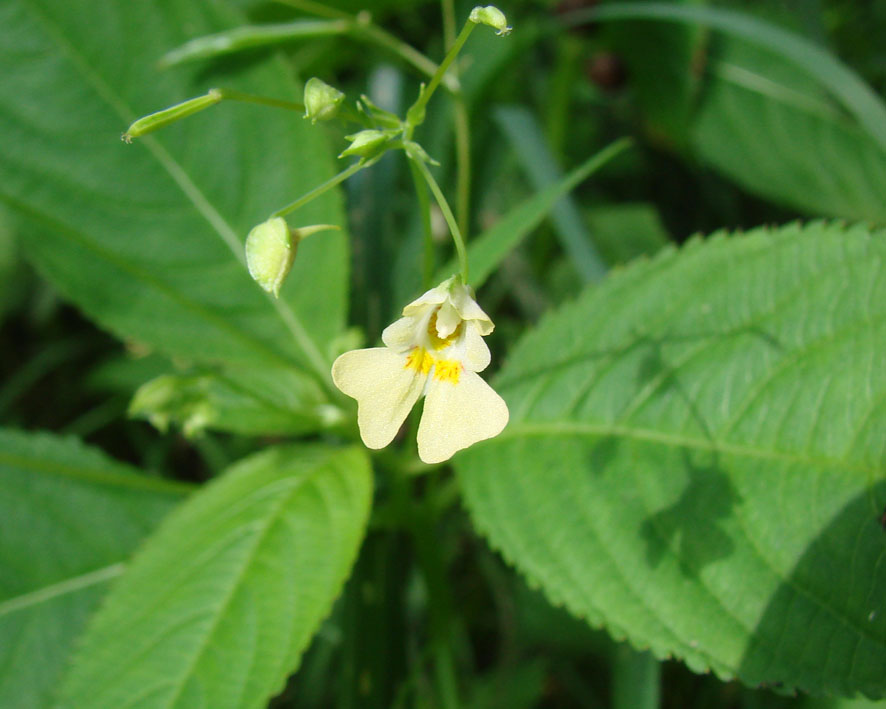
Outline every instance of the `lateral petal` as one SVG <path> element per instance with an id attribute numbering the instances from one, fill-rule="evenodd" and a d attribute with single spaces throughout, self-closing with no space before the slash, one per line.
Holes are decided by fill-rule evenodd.
<path id="1" fill-rule="evenodd" d="M 459 451 L 481 440 L 491 438 L 499 434 L 507 424 L 509 415 L 506 403 L 478 374 L 464 369 L 460 374 L 457 384 L 433 379 L 428 388 L 424 409 L 417 435 L 419 457 L 426 463 L 431 464 L 443 462 Z"/>
<path id="2" fill-rule="evenodd" d="M 410 316 L 408 317 L 403 317 L 386 327 L 382 333 L 382 339 L 385 345 L 396 352 L 405 352 L 418 344 L 420 336 L 420 327 L 419 318 Z"/>
<path id="3" fill-rule="evenodd" d="M 446 339 L 453 334 L 462 320 L 458 312 L 449 301 L 445 301 L 437 311 L 436 326 L 437 336 L 442 339 Z"/>
<path id="4" fill-rule="evenodd" d="M 482 336 L 481 328 L 473 321 L 467 321 L 464 326 L 464 331 L 463 340 L 460 344 L 463 349 L 462 353 L 462 360 L 466 369 L 475 372 L 480 372 L 486 369 L 490 363 L 491 359 L 490 351 Z"/>
<path id="5" fill-rule="evenodd" d="M 473 297 L 472 291 L 466 286 L 452 288 L 451 302 L 461 318 L 466 321 L 471 321 L 476 323 L 481 335 L 486 336 L 490 334 L 494 329 L 494 325 L 492 321 L 489 317 L 476 302 Z"/>
<path id="6" fill-rule="evenodd" d="M 384 347 L 350 351 L 337 358 L 332 368 L 333 381 L 342 392 L 358 401 L 358 425 L 364 445 L 372 449 L 383 448 L 392 441 L 423 390 L 427 375 L 406 367 L 406 358 Z"/>

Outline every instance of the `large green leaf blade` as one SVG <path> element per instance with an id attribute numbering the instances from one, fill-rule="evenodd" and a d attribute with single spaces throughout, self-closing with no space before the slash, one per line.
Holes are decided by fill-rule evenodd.
<path id="1" fill-rule="evenodd" d="M 886 102 L 851 69 L 830 53 L 809 40 L 748 14 L 723 8 L 668 2 L 610 2 L 598 7 L 577 11 L 570 16 L 569 22 L 577 24 L 588 21 L 633 20 L 641 19 L 704 25 L 757 45 L 780 55 L 812 77 L 832 95 L 882 148 L 886 151 Z"/>
<path id="2" fill-rule="evenodd" d="M 730 38 L 722 38 L 707 67 L 706 87 L 691 127 L 691 143 L 699 159 L 727 175 L 749 190 L 765 198 L 788 205 L 810 214 L 834 216 L 885 223 L 886 215 L 882 194 L 886 186 L 886 152 L 873 138 L 838 110 L 809 78 L 774 54 Z"/>
<path id="3" fill-rule="evenodd" d="M 886 587 L 886 543 L 878 520 L 886 495 L 884 482 L 886 374 L 881 357 L 886 338 L 886 233 L 819 223 L 694 242 L 623 270 L 550 317 L 522 340 L 494 384 L 510 404 L 512 422 L 501 436 L 457 457 L 458 475 L 477 526 L 504 555 L 559 604 L 660 657 L 676 655 L 697 671 L 708 670 L 755 685 L 763 683 L 844 694 L 886 695 L 886 619 L 881 609 Z"/>
<path id="4" fill-rule="evenodd" d="M 0 429 L 0 569 L 0 700 L 3 707 L 49 707 L 76 639 L 112 580 L 122 574 L 126 560 L 142 538 L 184 497 L 187 487 L 137 475 L 135 471 L 72 439 Z"/>
<path id="5" fill-rule="evenodd" d="M 183 4 L 169 0 L 122 4 L 107 0 L 84 5 L 56 0 L 14 0 L 0 7 L 0 63 L 17 68 L 0 83 L 0 127 L 5 147 L 0 160 L 0 197 L 19 216 L 23 247 L 44 273 L 61 291 L 107 328 L 170 354 L 202 361 L 311 366 L 317 374 L 326 369 L 327 344 L 343 327 L 346 300 L 347 263 L 345 234 L 333 233 L 304 244 L 279 302 L 268 298 L 249 278 L 243 263 L 242 242 L 248 230 L 274 210 L 331 175 L 330 154 L 324 140 L 295 114 L 254 106 L 223 104 L 127 147 L 118 136 L 134 118 L 205 91 L 214 83 L 280 98 L 292 98 L 297 92 L 283 65 L 271 59 L 213 73 L 190 68 L 158 72 L 154 65 L 163 52 L 192 36 L 243 21 L 222 3 Z M 299 223 L 344 221 L 339 198 L 331 192 L 292 216 Z"/>
<path id="6" fill-rule="evenodd" d="M 691 3 L 611 2 L 588 11 L 576 11 L 570 21 L 630 21 L 613 23 L 613 33 L 620 38 L 616 46 L 626 51 L 631 75 L 647 120 L 663 129 L 670 140 L 691 149 L 699 159 L 760 196 L 795 208 L 806 214 L 884 222 L 886 215 L 880 195 L 886 185 L 886 104 L 861 78 L 826 50 L 803 37 L 757 17 L 722 8 L 697 6 Z M 695 110 L 669 126 L 658 120 L 662 102 L 648 101 L 664 88 L 686 99 L 685 85 L 697 83 L 684 51 L 681 61 L 656 59 L 662 44 L 656 37 L 678 36 L 669 25 L 676 22 L 715 29 L 704 55 L 704 78 L 694 99 Z M 632 31 L 642 25 L 650 26 L 643 32 Z M 690 104 L 682 102 L 684 113 Z"/>
<path id="7" fill-rule="evenodd" d="M 371 499 L 371 472 L 363 450 L 300 446 L 273 448 L 240 463 L 180 508 L 145 546 L 88 629 L 63 690 L 60 706 L 101 708 L 122 706 L 199 708 L 259 707 L 280 690 L 343 584 L 355 557 L 366 525 Z"/>

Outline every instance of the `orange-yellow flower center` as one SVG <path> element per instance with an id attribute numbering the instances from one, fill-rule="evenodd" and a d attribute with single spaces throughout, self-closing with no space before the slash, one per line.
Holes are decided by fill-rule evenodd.
<path id="1" fill-rule="evenodd" d="M 454 384 L 458 383 L 462 366 L 461 362 L 454 360 L 437 360 L 435 363 L 434 378 L 441 381 L 445 381 Z"/>
<path id="2" fill-rule="evenodd" d="M 427 330 L 431 346 L 437 351 L 444 349 L 450 345 L 461 333 L 463 323 L 459 322 L 455 329 L 450 335 L 445 338 L 440 338 L 437 331 L 437 312 L 435 311 L 430 318 Z"/>
<path id="3" fill-rule="evenodd" d="M 433 358 L 428 351 L 423 348 L 414 347 L 408 356 L 404 368 L 411 369 L 417 373 L 427 374 L 434 363 Z"/>

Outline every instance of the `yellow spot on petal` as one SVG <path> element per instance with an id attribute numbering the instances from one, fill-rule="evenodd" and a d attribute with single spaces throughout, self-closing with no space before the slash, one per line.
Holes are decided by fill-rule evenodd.
<path id="1" fill-rule="evenodd" d="M 460 321 L 455 330 L 447 338 L 440 338 L 437 332 L 437 312 L 434 312 L 429 321 L 427 330 L 430 342 L 435 351 L 439 351 L 449 346 L 452 342 L 458 338 L 462 331 L 463 323 Z"/>
<path id="2" fill-rule="evenodd" d="M 460 375 L 462 369 L 462 365 L 459 361 L 453 360 L 438 360 L 435 364 L 434 378 L 438 380 L 448 382 L 452 384 L 458 384 Z"/>
<path id="3" fill-rule="evenodd" d="M 405 368 L 414 370 L 416 373 L 427 374 L 434 362 L 432 356 L 423 348 L 415 347 L 408 356 L 406 361 Z"/>

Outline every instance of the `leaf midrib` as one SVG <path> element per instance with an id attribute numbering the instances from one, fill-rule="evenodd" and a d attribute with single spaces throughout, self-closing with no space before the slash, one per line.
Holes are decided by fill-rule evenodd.
<path id="1" fill-rule="evenodd" d="M 195 486 L 182 482 L 152 478 L 135 474 L 128 475 L 112 471 L 71 465 L 55 461 L 50 461 L 12 454 L 0 449 L 0 471 L 6 466 L 34 473 L 39 473 L 71 478 L 78 481 L 134 490 L 175 494 L 183 496 L 193 491 Z"/>
<path id="2" fill-rule="evenodd" d="M 762 458 L 776 459 L 769 451 L 742 446 L 718 445 L 712 441 L 680 437 L 651 430 L 613 426 L 596 426 L 592 424 L 564 421 L 539 424 L 529 424 L 523 423 L 508 427 L 495 441 L 532 436 L 571 436 L 594 435 L 605 436 L 618 435 L 648 442 L 655 442 L 676 447 L 692 447 L 710 452 L 752 455 Z M 858 636 L 883 646 L 883 640 L 871 633 L 868 628 L 848 617 L 839 609 L 788 578 L 771 562 L 740 521 L 742 533 L 757 557 L 781 582 L 790 585 L 796 593 L 823 610 Z M 810 457 L 796 457 L 782 454 L 777 459 L 807 464 L 841 466 L 845 469 L 856 470 L 869 474 L 871 470 L 858 466 L 844 465 L 840 462 Z M 705 584 L 701 584 L 708 596 L 736 621 L 744 625 L 723 603 L 721 599 Z M 645 607 L 652 608 L 639 597 Z M 663 542 L 670 547 L 668 540 L 662 538 Z M 635 591 L 626 579 L 626 585 Z M 737 673 L 738 669 L 733 667 L 732 672 Z"/>
<path id="3" fill-rule="evenodd" d="M 80 591 L 109 581 L 121 575 L 125 570 L 125 563 L 118 562 L 81 574 L 67 578 L 61 581 L 46 585 L 4 600 L 0 604 L 0 617 L 24 610 L 69 594 L 76 593 Z"/>
<path id="4" fill-rule="evenodd" d="M 300 479 L 293 481 L 291 486 L 268 510 L 268 514 L 261 520 L 261 527 L 256 529 L 250 549 L 245 554 L 239 570 L 232 576 L 227 594 L 213 610 L 213 619 L 210 626 L 205 631 L 198 647 L 195 647 L 190 661 L 173 682 L 174 692 L 162 706 L 171 709 L 175 704 L 200 660 L 224 613 L 224 610 L 242 586 L 242 580 L 250 567 L 270 528 L 293 498 L 304 490 L 305 486 L 310 483 L 323 471 L 328 471 L 333 460 L 332 454 L 311 461 L 312 470 L 293 470 L 289 477 L 301 475 Z M 271 480 L 251 492 L 252 495 L 258 495 L 281 480 Z M 119 669 L 118 676 L 122 677 L 127 670 Z"/>
<path id="5" fill-rule="evenodd" d="M 209 201 L 184 169 L 155 138 L 147 136 L 142 139 L 149 151 L 187 198 L 229 248 L 237 261 L 245 269 L 245 257 L 235 231 Z M 129 124 L 136 118 L 135 113 L 113 90 L 100 74 L 93 69 L 67 38 L 61 28 L 35 6 L 34 0 L 25 0 L 30 8 L 33 15 L 44 27 L 47 33 L 67 55 L 101 99 L 111 107 L 124 124 Z M 319 377 L 325 385 L 328 378 L 327 363 L 296 313 L 287 303 L 267 296 L 267 300 L 274 308 Z"/>
<path id="6" fill-rule="evenodd" d="M 564 420 L 551 420 L 540 422 L 516 422 L 510 425 L 496 439 L 483 445 L 493 445 L 497 442 L 526 437 L 559 436 L 573 436 L 618 437 L 645 442 L 657 443 L 676 448 L 687 448 L 742 457 L 840 469 L 869 476 L 883 473 L 880 467 L 842 459 L 769 449 L 700 437 L 683 435 L 628 425 Z"/>
<path id="7" fill-rule="evenodd" d="M 269 531 L 295 496 L 303 492 L 304 488 L 311 483 L 321 470 L 326 470 L 332 456 L 328 456 L 323 459 L 314 462 L 314 468 L 306 473 L 279 500 L 269 512 L 264 523 L 255 535 L 255 541 L 247 553 L 240 569 L 235 575 L 228 590 L 204 635 L 199 647 L 195 648 L 192 658 L 180 675 L 176 683 L 175 691 L 164 706 L 170 709 L 174 707 L 189 678 L 198 664 L 226 609 L 242 586 L 243 579 L 253 562 Z"/>
<path id="8" fill-rule="evenodd" d="M 265 342 L 231 325 L 230 321 L 213 313 L 202 304 L 186 297 L 177 289 L 173 288 L 132 263 L 101 247 L 87 236 L 64 224 L 53 220 L 49 216 L 34 210 L 29 206 L 0 193 L 0 198 L 31 218 L 51 226 L 54 232 L 65 236 L 107 263 L 136 280 L 165 295 L 171 300 L 215 328 L 229 333 L 234 339 L 244 343 L 258 355 L 265 359 L 270 359 L 278 366 L 290 367 L 293 363 L 290 359 L 273 349 Z"/>

